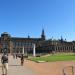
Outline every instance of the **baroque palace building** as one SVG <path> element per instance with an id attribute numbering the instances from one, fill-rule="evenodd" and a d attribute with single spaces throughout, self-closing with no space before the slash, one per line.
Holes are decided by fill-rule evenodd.
<path id="1" fill-rule="evenodd" d="M 33 44 L 35 44 L 35 49 L 36 53 L 43 53 L 41 54 L 56 52 L 75 52 L 75 41 L 67 42 L 67 41 L 62 39 L 62 36 L 60 40 L 51 40 L 53 39 L 46 40 L 44 32 L 44 30 L 43 28 L 41 35 L 41 37 L 39 38 L 30 38 L 30 36 L 26 37 L 28 38 L 13 37 L 9 34 L 6 32 L 2 33 L 0 39 L 0 53 L 4 52 L 11 53 L 22 53 L 24 48 L 24 53 L 27 53 L 32 54 L 33 52 Z"/>
<path id="2" fill-rule="evenodd" d="M 39 47 L 42 41 L 43 42 L 45 39 L 44 30 L 43 28 L 42 33 L 40 38 L 30 38 L 30 36 L 26 37 L 28 38 L 15 37 L 11 37 L 11 35 L 6 32 L 2 33 L 0 39 L 0 53 L 4 52 L 11 53 L 22 53 L 24 48 L 24 54 L 25 52 L 32 53 L 33 51 L 33 45 L 34 43 L 36 47 L 35 48 L 36 50 L 38 46 Z"/>

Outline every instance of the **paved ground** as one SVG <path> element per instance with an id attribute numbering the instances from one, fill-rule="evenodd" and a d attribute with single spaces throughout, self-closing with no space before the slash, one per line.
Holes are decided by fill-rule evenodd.
<path id="1" fill-rule="evenodd" d="M 11 55 L 9 58 L 9 66 L 8 75 L 36 75 L 31 69 L 24 67 L 26 66 L 21 66 L 20 63 L 20 59 L 19 58 L 17 59 L 13 59 L 13 57 Z M 1 62 L 0 65 L 0 75 L 2 74 Z"/>
<path id="2" fill-rule="evenodd" d="M 25 66 L 31 69 L 33 69 L 33 71 L 34 71 L 39 75 L 64 75 L 63 72 L 63 68 L 65 68 L 66 75 L 75 75 L 75 61 L 62 61 L 52 62 L 38 63 L 31 61 L 28 60 L 26 64 L 25 62 Z M 72 71 L 72 66 L 74 66 L 73 69 Z M 73 70 L 74 74 L 72 72 Z"/>
<path id="3" fill-rule="evenodd" d="M 25 60 L 25 62 L 24 66 L 20 66 L 20 59 L 19 58 L 17 59 L 13 59 L 13 58 L 11 55 L 9 58 L 9 66 L 8 75 L 63 75 L 63 68 L 66 67 L 67 67 L 67 68 L 64 70 L 68 73 L 65 75 L 75 75 L 75 61 L 62 61 L 52 62 L 40 63 L 32 62 L 34 61 Z M 74 64 L 73 70 L 74 68 L 74 74 L 72 74 L 72 67 L 68 67 L 67 66 L 73 66 Z M 0 66 L 0 75 L 2 74 L 1 70 L 2 71 Z M 1 66 L 1 62 L 0 64 Z"/>

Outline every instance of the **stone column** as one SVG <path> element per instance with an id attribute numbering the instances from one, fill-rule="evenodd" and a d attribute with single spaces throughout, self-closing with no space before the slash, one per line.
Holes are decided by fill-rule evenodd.
<path id="1" fill-rule="evenodd" d="M 35 48 L 35 44 L 33 44 L 33 54 L 34 58 L 36 55 Z"/>
<path id="2" fill-rule="evenodd" d="M 23 49 L 22 53 L 24 54 L 24 47 L 23 45 Z"/>

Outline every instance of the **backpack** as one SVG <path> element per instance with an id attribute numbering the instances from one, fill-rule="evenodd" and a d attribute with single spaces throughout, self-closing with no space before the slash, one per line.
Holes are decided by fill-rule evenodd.
<path id="1" fill-rule="evenodd" d="M 2 59 L 2 63 L 8 63 L 8 56 L 7 55 L 3 55 L 1 61 Z"/>

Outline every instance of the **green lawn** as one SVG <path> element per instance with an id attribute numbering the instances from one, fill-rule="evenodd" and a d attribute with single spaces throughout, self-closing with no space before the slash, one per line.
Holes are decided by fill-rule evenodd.
<path id="1" fill-rule="evenodd" d="M 34 57 L 30 59 L 37 62 L 38 61 L 45 61 L 49 62 L 56 61 L 66 61 L 75 60 L 75 55 L 73 53 L 72 55 L 68 54 L 69 55 L 63 54 L 58 54 L 54 55 L 50 55 L 45 57 Z"/>

